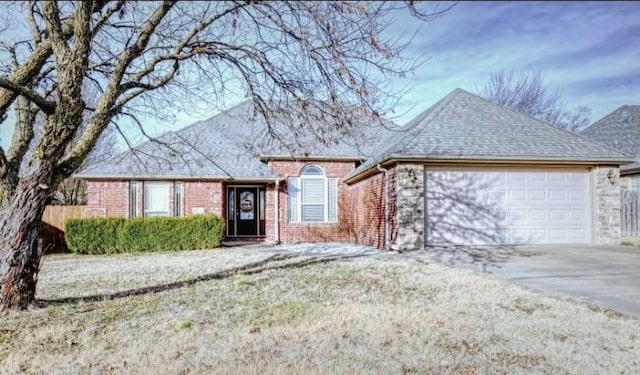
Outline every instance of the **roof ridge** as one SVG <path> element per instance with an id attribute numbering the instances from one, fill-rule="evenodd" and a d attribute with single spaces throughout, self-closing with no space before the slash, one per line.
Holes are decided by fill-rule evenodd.
<path id="1" fill-rule="evenodd" d="M 460 89 L 463 92 L 470 95 L 480 99 L 481 100 L 494 105 L 505 109 L 516 114 L 530 119 L 546 127 L 560 132 L 578 137 L 594 145 L 607 148 L 611 151 L 613 151 L 617 154 L 626 157 L 626 156 L 619 151 L 609 146 L 600 144 L 600 143 L 594 141 L 588 137 L 578 133 L 572 132 L 560 127 L 551 124 L 538 119 L 526 113 L 515 110 L 502 104 L 497 103 L 483 97 L 479 95 L 468 92 L 464 90 Z"/>
<path id="2" fill-rule="evenodd" d="M 412 119 L 405 125 L 395 133 L 391 134 L 387 139 L 397 136 L 400 138 L 397 141 L 392 143 L 382 151 L 370 157 L 363 163 L 345 176 L 345 179 L 352 177 L 380 162 L 389 152 L 391 150 L 397 146 L 403 144 L 405 139 L 409 136 L 414 137 L 416 132 L 422 131 L 423 127 L 417 126 L 422 123 L 428 118 L 431 120 L 441 113 L 442 111 L 451 100 L 465 90 L 457 88 L 430 106 L 424 111 L 419 114 Z M 384 139 L 379 142 L 384 142 Z M 400 135 L 401 132 L 405 134 Z"/>
<path id="3" fill-rule="evenodd" d="M 412 119 L 407 124 L 397 131 L 399 135 L 400 132 L 405 133 L 400 136 L 397 142 L 391 143 L 381 154 L 385 153 L 389 150 L 404 143 L 405 139 L 409 136 L 413 136 L 416 132 L 422 129 L 419 125 L 423 123 L 428 118 L 431 120 L 437 117 L 451 100 L 465 90 L 458 88 L 457 87 L 444 97 L 432 105 Z"/>
<path id="4" fill-rule="evenodd" d="M 247 103 L 251 102 L 250 98 L 245 100 L 241 102 L 226 109 L 202 120 L 197 121 L 186 126 L 182 128 L 176 130 L 176 132 L 182 132 L 201 124 L 209 121 L 226 114 L 231 111 Z"/>
<path id="5" fill-rule="evenodd" d="M 623 122 L 617 121 L 616 117 L 620 116 L 622 111 L 630 110 L 640 110 L 640 105 L 622 105 L 594 122 L 590 125 L 581 131 L 579 135 L 587 138 L 598 144 L 607 147 L 611 147 L 621 153 L 623 152 L 615 147 L 610 145 L 611 143 L 596 135 L 603 133 L 608 134 L 611 122 L 615 123 L 615 125 L 618 129 Z M 630 124 L 631 128 L 626 127 L 623 129 L 625 133 L 635 132 L 636 137 L 640 132 L 640 127 L 634 125 L 640 125 L 640 121 L 634 122 L 628 121 L 631 117 L 627 117 L 625 122 Z M 640 144 L 637 143 L 633 145 L 634 151 L 628 155 L 635 158 L 640 155 Z M 618 145 L 620 140 L 616 138 L 614 143 Z M 633 118 L 640 118 L 632 114 Z M 625 151 L 631 152 L 629 149 Z"/>
<path id="6" fill-rule="evenodd" d="M 115 161 L 120 158 L 122 158 L 130 154 L 133 154 L 133 150 L 141 147 L 157 139 L 157 138 L 164 137 L 171 134 L 173 134 L 176 132 L 172 130 L 169 130 L 155 137 L 147 137 L 145 141 L 133 146 L 128 146 L 128 149 L 92 165 L 86 167 L 79 171 L 86 172 L 101 166 L 108 163 Z"/>
<path id="7" fill-rule="evenodd" d="M 248 102 L 250 102 L 250 98 L 245 100 L 222 111 L 214 115 L 202 120 L 197 121 L 186 126 L 178 129 L 173 130 L 169 130 L 158 135 L 154 137 L 149 137 L 144 141 L 132 146 L 128 146 L 128 149 L 125 150 L 100 162 L 87 167 L 84 171 L 85 172 L 93 169 L 109 162 L 115 161 L 117 159 L 133 153 L 133 149 L 138 149 L 144 146 L 158 138 L 166 136 L 173 133 L 178 134 L 183 132 L 195 126 L 220 116 Z M 228 137 L 225 139 L 229 140 Z"/>

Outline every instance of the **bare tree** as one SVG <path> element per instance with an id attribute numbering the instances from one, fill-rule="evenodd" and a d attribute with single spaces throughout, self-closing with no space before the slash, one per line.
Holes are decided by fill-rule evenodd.
<path id="1" fill-rule="evenodd" d="M 379 121 L 398 98 L 387 84 L 389 77 L 406 75 L 416 67 L 416 61 L 405 60 L 401 54 L 407 44 L 383 38 L 383 32 L 394 14 L 404 9 L 425 22 L 443 13 L 427 13 L 412 2 L 312 2 L 294 1 L 260 2 L 241 1 L 217 2 L 165 1 L 159 2 L 95 1 L 26 1 L 23 7 L 5 6 L 9 18 L 23 21 L 14 39 L 2 34 L 2 61 L 13 61 L 10 70 L 0 77 L 0 120 L 12 106 L 16 110 L 15 135 L 8 150 L 0 149 L 0 306 L 5 309 L 25 308 L 34 299 L 41 252 L 36 245 L 36 238 L 45 204 L 50 194 L 84 162 L 110 123 L 119 130 L 119 119 L 130 118 L 143 129 L 136 117 L 141 114 L 162 115 L 180 110 L 179 104 L 224 98 L 225 93 L 243 91 L 254 103 L 259 114 L 268 119 L 275 113 L 297 118 L 312 116 L 325 125 L 310 130 L 322 141 L 331 133 L 346 134 L 355 126 L 348 115 L 355 108 L 373 121 Z M 28 158 L 27 150 L 34 137 L 33 127 L 38 114 L 44 117 L 43 133 Z M 87 105 L 86 86 L 94 87 L 99 94 L 95 105 Z"/>
<path id="2" fill-rule="evenodd" d="M 568 111 L 561 99 L 560 90 L 551 88 L 545 81 L 542 73 L 517 73 L 513 71 L 507 72 L 502 70 L 492 74 L 488 82 L 475 91 L 480 95 L 487 99 L 510 108 L 516 111 L 527 114 L 537 119 L 570 131 L 578 131 L 588 125 L 591 111 L 587 106 L 581 106 Z"/>
<path id="3" fill-rule="evenodd" d="M 69 176 L 60 183 L 50 199 L 56 204 L 65 205 L 83 205 L 87 203 L 87 184 L 85 180 L 78 179 L 73 176 Z M 113 126 L 109 126 L 104 130 L 94 148 L 79 167 L 80 169 L 88 165 L 96 164 L 115 156 L 116 152 L 116 131 Z"/>

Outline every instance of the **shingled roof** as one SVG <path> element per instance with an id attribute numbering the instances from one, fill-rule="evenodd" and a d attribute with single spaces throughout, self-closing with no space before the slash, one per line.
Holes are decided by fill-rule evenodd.
<path id="1" fill-rule="evenodd" d="M 265 179 L 274 179 L 278 177 L 272 170 L 258 159 L 252 156 L 215 129 L 211 127 L 202 126 L 200 127 L 190 127 L 177 132 L 169 132 L 103 162 L 90 166 L 75 175 L 79 178 L 150 178 L 198 178 L 252 180 Z"/>
<path id="2" fill-rule="evenodd" d="M 621 166 L 621 171 L 629 173 L 640 170 L 640 105 L 624 105 L 597 121 L 589 127 L 582 131 L 581 134 L 595 141 L 613 148 L 628 156 L 637 159 L 633 164 Z"/>
<path id="3" fill-rule="evenodd" d="M 280 158 L 303 158 L 364 160 L 371 152 L 375 144 L 391 133 L 386 128 L 360 119 L 359 130 L 355 136 L 334 136 L 324 145 L 313 132 L 327 130 L 326 124 L 316 124 L 315 128 L 301 123 L 306 120 L 302 118 L 286 123 L 275 118 L 268 125 L 265 119 L 254 111 L 253 103 L 246 101 L 208 119 L 194 123 L 180 130 L 166 133 L 161 136 L 143 143 L 113 158 L 88 167 L 76 174 L 76 177 L 88 179 L 93 178 L 198 178 L 252 180 L 274 179 L 279 177 L 261 160 Z M 386 126 L 393 127 L 392 122 L 387 122 Z"/>
<path id="4" fill-rule="evenodd" d="M 460 89 L 456 89 L 448 95 L 412 120 L 388 139 L 384 141 L 385 147 L 380 149 L 369 159 L 344 179 L 349 180 L 373 168 L 379 163 L 391 160 L 413 159 L 420 160 L 475 160 L 498 161 L 503 160 L 551 162 L 584 162 L 622 164 L 632 161 L 623 154 L 607 146 L 593 142 L 585 137 L 568 132 Z"/>

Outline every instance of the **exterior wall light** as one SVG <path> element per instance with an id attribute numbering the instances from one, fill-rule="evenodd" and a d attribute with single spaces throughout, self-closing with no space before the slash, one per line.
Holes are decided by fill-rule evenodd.
<path id="1" fill-rule="evenodd" d="M 616 177 L 614 171 L 611 169 L 610 169 L 607 174 L 607 177 L 611 185 L 615 185 L 616 181 Z"/>
<path id="2" fill-rule="evenodd" d="M 409 169 L 408 172 L 408 176 L 411 182 L 415 182 L 417 178 L 416 177 L 414 169 Z"/>

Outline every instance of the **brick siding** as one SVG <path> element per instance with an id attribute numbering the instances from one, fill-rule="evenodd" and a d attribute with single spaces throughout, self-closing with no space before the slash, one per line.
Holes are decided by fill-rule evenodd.
<path id="1" fill-rule="evenodd" d="M 384 190 L 385 182 L 383 173 L 378 173 L 363 180 L 359 181 L 351 186 L 351 200 L 350 204 L 351 218 L 351 224 L 353 229 L 355 242 L 359 244 L 381 248 L 385 246 L 385 222 L 384 217 L 385 209 Z"/>
<path id="2" fill-rule="evenodd" d="M 199 212 L 216 214 L 224 218 L 225 208 L 225 200 L 224 198 L 226 194 L 224 184 L 219 181 L 185 181 L 183 184 L 183 211 L 185 216 L 190 216 Z"/>
<path id="3" fill-rule="evenodd" d="M 338 223 L 323 223 L 315 224 L 289 223 L 288 216 L 287 185 L 286 179 L 281 182 L 279 188 L 279 223 L 280 241 L 284 243 L 315 242 L 327 242 L 331 241 L 348 242 L 352 240 L 352 232 L 349 225 L 351 214 L 341 202 L 350 202 L 349 187 L 340 180 L 355 168 L 355 162 L 351 161 L 271 161 L 268 166 L 280 176 L 293 177 L 299 176 L 303 167 L 307 165 L 315 165 L 321 168 L 327 178 L 338 178 Z M 267 188 L 267 208 L 266 217 L 267 239 L 275 240 L 275 222 L 273 208 L 275 201 L 275 193 L 272 184 Z"/>
<path id="4" fill-rule="evenodd" d="M 87 188 L 87 200 L 86 217 L 128 217 L 129 209 L 129 181 L 110 181 L 88 181 Z"/>

